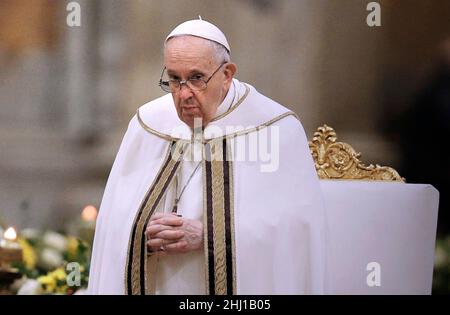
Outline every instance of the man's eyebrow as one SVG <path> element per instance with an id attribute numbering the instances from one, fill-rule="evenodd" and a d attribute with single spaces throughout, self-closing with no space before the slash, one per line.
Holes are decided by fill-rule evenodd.
<path id="1" fill-rule="evenodd" d="M 176 72 L 172 70 L 167 69 L 167 74 L 171 76 L 178 76 Z"/>
<path id="2" fill-rule="evenodd" d="M 190 71 L 190 75 L 197 74 L 205 75 L 205 72 L 201 70 L 195 69 L 194 69 Z"/>
<path id="3" fill-rule="evenodd" d="M 204 76 L 205 74 L 206 76 L 205 71 L 197 69 L 193 69 L 189 72 L 189 76 L 192 76 L 194 74 L 200 74 Z M 178 73 L 175 71 L 168 69 L 167 70 L 167 74 L 171 76 L 177 76 L 179 77 Z"/>

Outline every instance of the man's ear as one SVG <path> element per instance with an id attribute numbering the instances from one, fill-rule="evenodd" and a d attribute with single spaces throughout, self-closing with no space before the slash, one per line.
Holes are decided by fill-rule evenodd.
<path id="1" fill-rule="evenodd" d="M 231 82 L 234 76 L 237 71 L 237 66 L 235 63 L 231 63 L 231 62 L 225 65 L 224 73 L 226 78 L 226 83 Z"/>

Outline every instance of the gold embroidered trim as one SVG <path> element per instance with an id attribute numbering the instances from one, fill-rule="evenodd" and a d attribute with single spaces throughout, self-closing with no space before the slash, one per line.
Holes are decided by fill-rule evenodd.
<path id="1" fill-rule="evenodd" d="M 136 113 L 138 121 L 143 129 L 148 132 L 161 138 L 170 141 L 185 141 L 181 139 L 173 137 L 170 136 L 159 132 L 145 124 L 141 118 L 139 108 Z"/>
<path id="2" fill-rule="evenodd" d="M 127 258 L 125 282 L 127 292 L 128 294 L 128 273 L 130 257 L 130 249 L 133 248 L 133 253 L 131 269 L 131 294 L 141 294 L 142 289 L 141 286 L 141 254 L 142 238 L 147 220 L 152 214 L 159 204 L 155 204 L 158 198 L 163 191 L 165 185 L 169 187 L 168 179 L 173 180 L 174 176 L 170 179 L 170 176 L 174 170 L 179 166 L 179 162 L 185 151 L 185 145 L 179 145 L 178 142 L 175 146 L 176 154 L 179 154 L 175 160 L 171 154 L 172 144 L 169 145 L 168 154 L 163 163 L 162 169 L 159 170 L 158 174 L 144 198 L 139 209 L 144 208 L 141 212 L 141 216 L 137 213 L 132 227 Z M 145 279 L 143 280 L 146 286 L 148 282 L 147 274 L 147 246 L 144 246 L 144 252 L 143 263 Z M 136 226 L 136 230 L 133 244 L 131 244 L 132 236 Z M 149 192 L 150 194 L 145 205 L 143 205 Z M 161 177 L 157 180 L 161 171 L 162 171 Z M 146 294 L 148 293 L 147 288 L 145 288 Z"/>
<path id="3" fill-rule="evenodd" d="M 265 128 L 278 121 L 288 116 L 292 115 L 298 120 L 300 119 L 295 112 L 289 111 L 266 122 L 256 127 L 246 130 L 239 131 L 235 133 L 214 138 L 210 139 L 203 139 L 201 143 L 205 144 L 211 141 L 216 140 L 227 138 L 231 138 L 247 134 L 255 131 L 259 131 L 260 129 Z M 144 123 L 140 116 L 139 108 L 136 113 L 138 121 L 143 129 L 148 132 L 168 141 L 173 141 L 185 143 L 189 143 L 191 141 L 186 139 L 176 138 L 159 132 L 153 129 Z M 211 120 L 214 121 L 220 119 L 224 117 L 223 115 L 227 115 L 240 105 L 247 96 L 250 90 L 246 84 L 246 92 L 244 96 L 239 100 L 237 104 L 230 109 L 225 113 L 219 116 L 215 119 Z"/>
<path id="4" fill-rule="evenodd" d="M 298 120 L 299 120 L 298 116 L 293 112 L 290 111 L 285 113 L 270 120 L 256 127 L 251 128 L 251 129 L 239 131 L 235 133 L 230 134 L 215 138 L 204 140 L 204 143 L 209 143 L 209 142 L 222 139 L 227 138 L 227 139 L 237 137 L 243 135 L 245 135 L 252 132 L 261 130 L 261 129 L 269 127 L 269 126 L 278 121 L 288 116 L 293 116 Z"/>
<path id="5" fill-rule="evenodd" d="M 215 295 L 223 295 L 227 294 L 227 276 L 226 253 L 225 224 L 224 185 L 223 160 L 222 142 L 218 141 L 211 144 L 212 158 L 211 164 L 212 190 L 213 218 L 214 257 L 215 289 Z"/>
<path id="6" fill-rule="evenodd" d="M 130 252 L 132 239 L 131 235 L 133 232 L 134 227 L 136 223 L 137 218 L 137 214 L 131 227 L 130 236 L 128 243 L 125 270 L 125 294 L 129 294 L 128 289 L 128 273 L 130 258 Z M 147 191 L 144 196 L 144 198 L 140 205 L 138 209 L 141 209 L 143 205 L 145 198 L 150 192 L 150 191 L 154 185 L 157 178 L 158 178 L 158 174 L 157 175 L 152 183 L 147 190 Z M 162 168 L 165 164 L 165 163 L 169 157 L 170 156 L 171 144 L 169 144 L 167 151 L 162 163 Z M 160 172 L 162 170 L 159 170 L 158 173 Z"/>
<path id="7" fill-rule="evenodd" d="M 204 146 L 205 150 L 204 169 L 204 219 L 206 282 L 206 292 L 210 294 L 219 295 L 236 294 L 236 273 L 234 223 L 234 201 L 232 167 L 231 161 L 232 157 L 231 144 L 227 141 L 223 139 L 209 143 Z M 226 150 L 225 162 L 224 159 L 224 150 Z"/>
<path id="8" fill-rule="evenodd" d="M 188 140 L 183 140 L 180 138 L 173 137 L 163 133 L 159 132 L 152 128 L 147 125 L 141 118 L 139 109 L 138 108 L 136 114 L 139 123 L 144 130 L 163 139 L 170 141 L 186 141 Z M 246 85 L 245 84 L 246 90 L 245 94 L 241 97 L 235 105 L 229 109 L 224 113 L 213 119 L 212 121 L 216 121 L 224 117 L 229 114 L 233 111 L 245 100 L 248 95 L 250 91 L 250 88 Z"/>
<path id="9" fill-rule="evenodd" d="M 148 255 L 146 261 L 146 283 L 147 287 L 146 291 L 151 295 L 155 295 L 156 291 L 156 281 L 157 267 L 159 259 L 159 258 L 158 254 L 154 254 L 152 255 Z M 147 276 L 148 273 L 148 278 Z"/>
<path id="10" fill-rule="evenodd" d="M 208 220 L 207 207 L 207 182 L 206 159 L 205 160 L 206 153 L 206 147 L 204 144 L 202 147 L 202 166 L 203 188 L 203 221 L 204 249 L 205 267 L 204 269 L 206 282 L 205 280 L 205 290 L 206 294 L 210 294 L 209 289 L 210 284 L 209 279 L 209 260 L 208 245 L 209 241 L 208 234 L 208 223 L 207 218 Z"/>
<path id="11" fill-rule="evenodd" d="M 247 97 L 250 91 L 250 89 L 247 84 L 244 83 L 246 90 L 246 91 L 242 97 L 237 101 L 237 103 L 227 110 L 227 111 L 211 120 L 211 122 L 213 122 L 219 120 L 223 118 L 229 114 L 237 108 Z"/>

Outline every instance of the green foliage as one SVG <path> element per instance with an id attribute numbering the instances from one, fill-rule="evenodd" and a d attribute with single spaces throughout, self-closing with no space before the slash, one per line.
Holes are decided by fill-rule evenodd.
<path id="1" fill-rule="evenodd" d="M 433 279 L 433 294 L 450 294 L 450 235 L 445 238 L 436 240 L 436 244 L 435 261 Z"/>
<path id="2" fill-rule="evenodd" d="M 81 239 L 65 235 L 51 231 L 27 230 L 19 234 L 19 242 L 23 250 L 23 261 L 13 264 L 27 279 L 34 279 L 38 281 L 41 287 L 38 293 L 51 294 L 72 294 L 79 290 L 87 287 L 88 282 L 91 247 L 87 242 Z M 80 285 L 69 286 L 69 278 L 73 278 L 75 274 L 79 275 Z M 68 266 L 69 263 L 76 263 L 76 268 L 73 268 L 73 264 Z M 23 283 L 26 280 L 22 279 Z"/>

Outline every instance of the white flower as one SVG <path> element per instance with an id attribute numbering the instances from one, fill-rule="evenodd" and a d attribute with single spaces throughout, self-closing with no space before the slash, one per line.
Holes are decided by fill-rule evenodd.
<path id="1" fill-rule="evenodd" d="M 48 269 L 53 269 L 59 267 L 63 264 L 63 259 L 62 254 L 58 251 L 52 248 L 46 248 L 42 250 L 40 257 L 40 265 Z"/>
<path id="2" fill-rule="evenodd" d="M 29 279 L 24 282 L 24 283 L 20 288 L 18 291 L 17 295 L 38 295 L 42 293 L 42 289 L 41 285 L 37 280 L 33 279 Z"/>
<path id="3" fill-rule="evenodd" d="M 51 231 L 47 231 L 44 235 L 42 240 L 45 245 L 53 248 L 61 252 L 65 251 L 67 247 L 67 239 L 61 234 Z"/>

